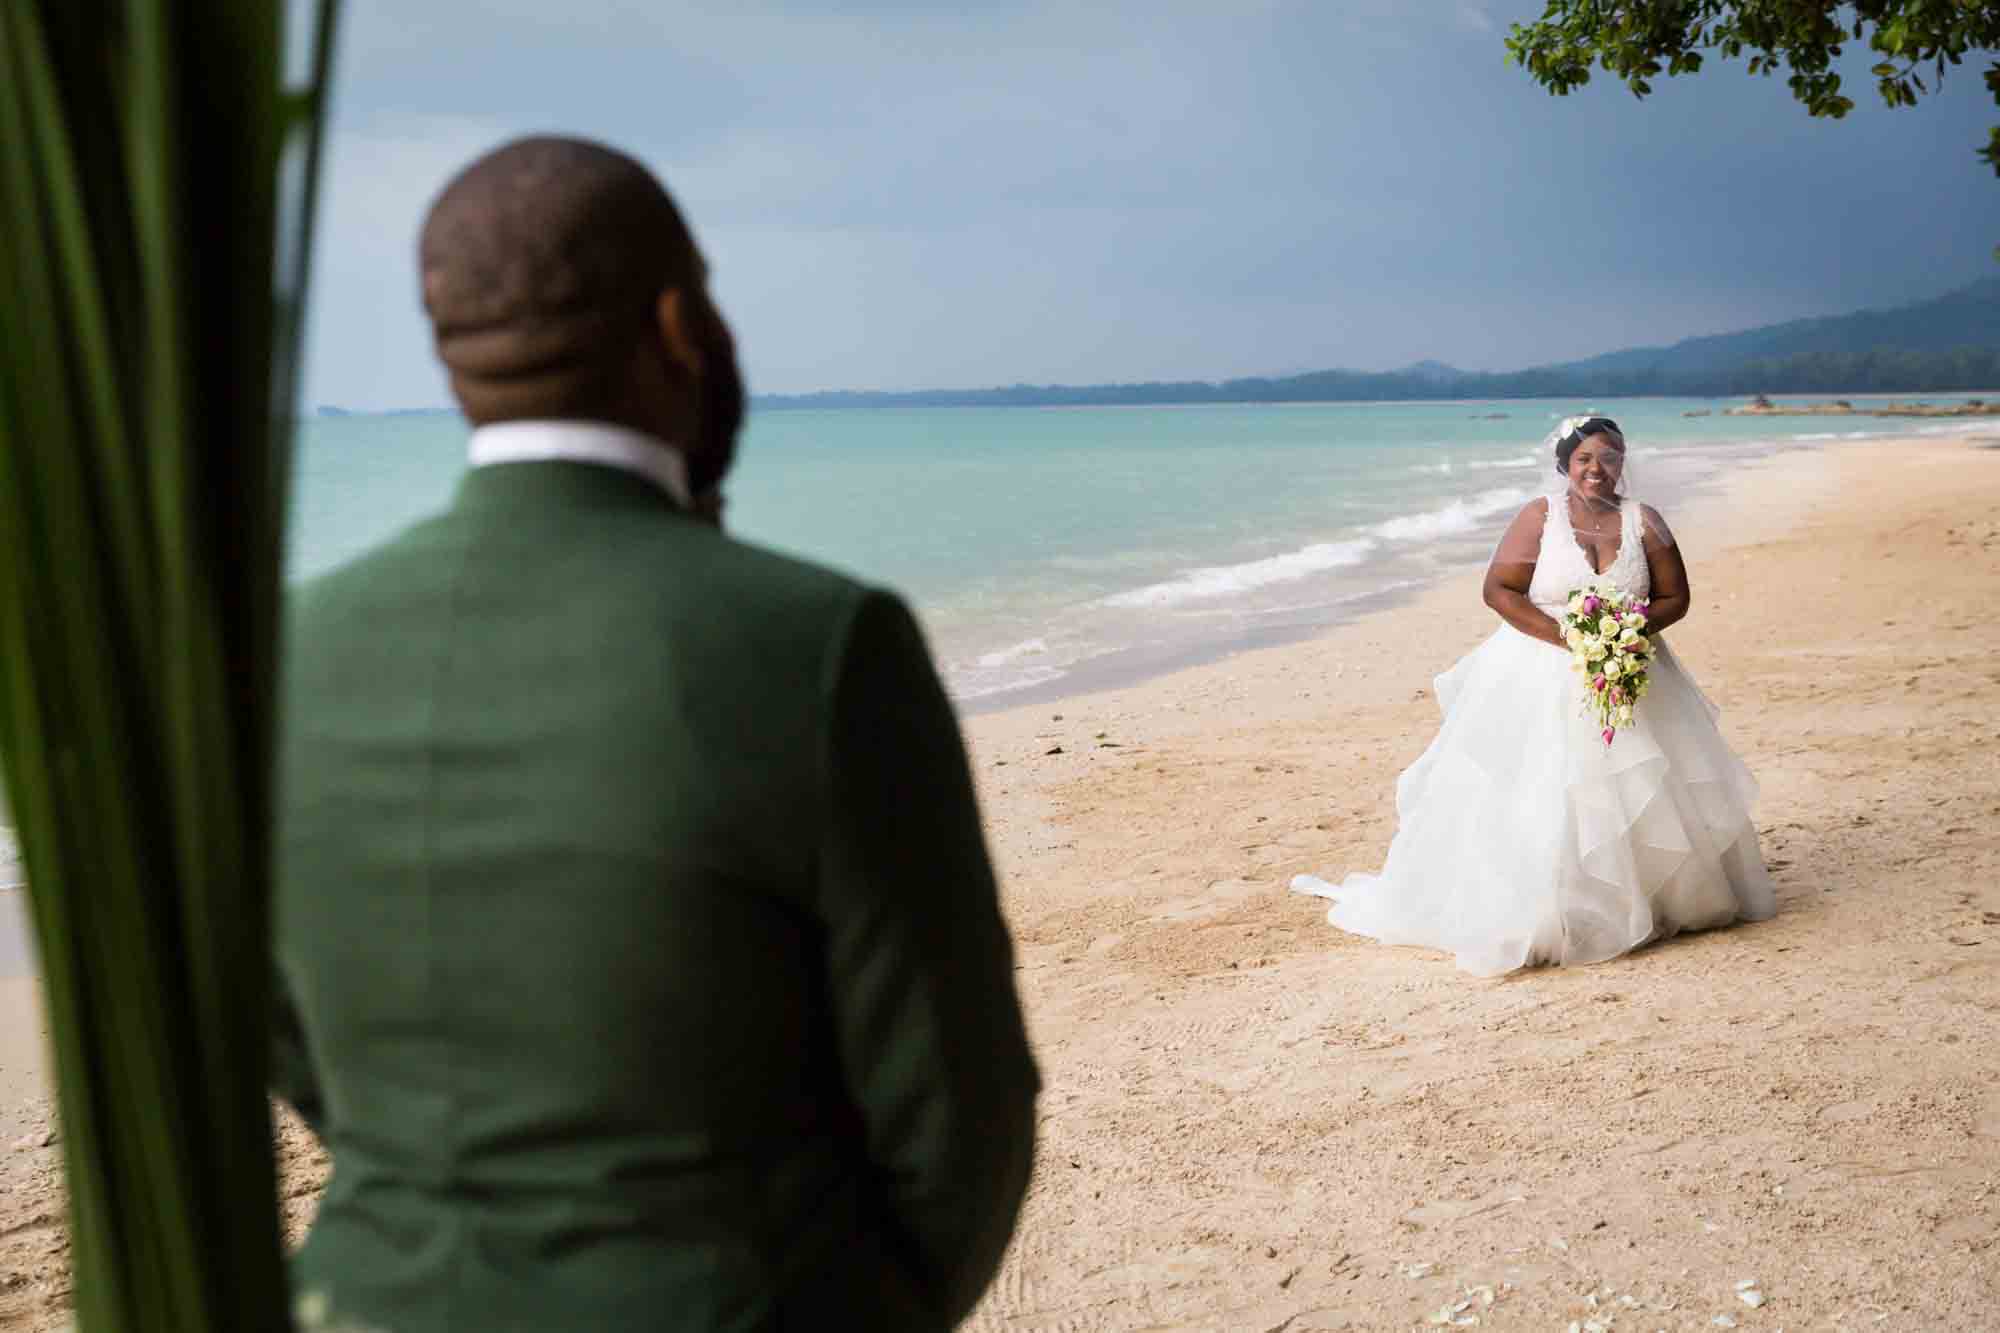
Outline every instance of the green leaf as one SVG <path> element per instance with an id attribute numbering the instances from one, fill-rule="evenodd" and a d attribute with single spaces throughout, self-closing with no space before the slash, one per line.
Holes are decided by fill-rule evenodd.
<path id="1" fill-rule="evenodd" d="M 78 1328 L 94 1330 L 277 1329 L 287 1322 L 267 1110 L 269 829 L 280 540 L 290 423 L 269 410 L 275 390 L 289 395 L 296 323 L 279 322 L 272 277 L 279 230 L 277 164 L 285 133 L 277 7 L 220 0 L 19 0 L 0 9 L 0 285 L 0 563 L 0 757 L 26 863 L 64 1132 Z M 322 0 L 314 77 L 323 85 L 334 5 Z M 286 251 L 304 252 L 304 209 Z"/>

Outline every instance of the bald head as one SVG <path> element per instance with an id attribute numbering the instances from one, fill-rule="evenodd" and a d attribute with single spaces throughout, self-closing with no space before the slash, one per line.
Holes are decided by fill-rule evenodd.
<path id="1" fill-rule="evenodd" d="M 423 298 L 434 327 L 437 348 L 468 417 L 477 422 L 532 416 L 611 415 L 628 392 L 635 350 L 654 335 L 661 295 L 675 289 L 702 291 L 702 264 L 689 231 L 663 188 L 639 162 L 606 147 L 574 138 L 536 137 L 512 142 L 474 162 L 446 186 L 425 220 L 420 245 Z"/>

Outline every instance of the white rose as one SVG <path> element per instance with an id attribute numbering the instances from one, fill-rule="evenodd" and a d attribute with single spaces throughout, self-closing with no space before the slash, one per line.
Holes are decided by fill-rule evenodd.
<path id="1" fill-rule="evenodd" d="M 1621 660 L 1614 656 L 1605 662 L 1602 673 L 1609 679 L 1616 679 L 1622 674 L 1624 669 Z"/>
<path id="2" fill-rule="evenodd" d="M 1607 615 L 1599 622 L 1598 631 L 1607 638 L 1615 637 L 1619 631 L 1620 627 L 1616 617 Z"/>

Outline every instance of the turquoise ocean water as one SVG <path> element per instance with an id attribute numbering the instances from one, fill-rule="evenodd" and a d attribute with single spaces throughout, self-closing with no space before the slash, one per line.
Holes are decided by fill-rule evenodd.
<path id="1" fill-rule="evenodd" d="M 1723 480 L 1739 460 L 1845 437 L 1963 430 L 1976 423 L 1857 418 L 1730 418 L 1711 400 L 1642 399 L 1587 403 L 1538 401 L 1135 408 L 839 410 L 753 413 L 728 490 L 727 526 L 746 539 L 823 562 L 901 591 L 918 607 L 953 695 L 973 710 L 1042 698 L 1313 631 L 1489 554 L 1500 530 L 1522 502 L 1547 488 L 1541 441 L 1560 416 L 1601 407 L 1623 424 L 1631 449 L 1636 492 L 1671 513 L 1674 501 Z M 303 429 L 290 572 L 295 579 L 327 569 L 447 501 L 462 466 L 464 427 L 454 415 L 313 418 Z"/>

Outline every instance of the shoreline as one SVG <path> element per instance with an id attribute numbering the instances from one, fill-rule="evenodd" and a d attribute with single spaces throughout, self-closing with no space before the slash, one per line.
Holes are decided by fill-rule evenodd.
<path id="1" fill-rule="evenodd" d="M 1326 654 L 1335 658 L 1374 645 L 1409 624 L 1448 625 L 1441 640 L 1462 644 L 1412 681 L 1419 694 L 1427 691 L 1433 677 L 1488 635 L 1499 623 L 1477 593 L 1484 560 L 1451 566 L 1420 585 L 1365 594 L 1357 601 L 1375 603 L 1356 616 L 1296 630 L 1275 642 L 1190 650 L 1189 659 L 1168 669 L 1100 682 L 1084 682 L 1086 672 L 1073 673 L 1079 684 L 1064 688 L 1070 677 L 1021 690 L 1036 697 L 986 696 L 957 705 L 969 747 L 983 737 L 988 744 L 1040 723 L 1049 710 L 1116 717 L 1128 713 L 1141 692 L 1172 698 L 1240 671 L 1291 673 L 1300 654 Z M 1700 486 L 1684 497 L 1678 512 L 1665 514 L 1687 559 L 1698 602 L 1706 583 L 1720 584 L 1724 566 L 1739 543 L 1728 534 L 1755 511 L 1758 542 L 1790 532 L 1814 502 L 1826 498 L 1843 458 L 1865 456 L 1887 447 L 1984 446 L 1975 439 L 1887 436 L 1853 440 L 1811 441 L 1738 463 L 1727 484 Z M 1754 485 L 1781 499 L 1756 502 L 1743 493 Z"/>
<path id="2" fill-rule="evenodd" d="M 1183 672 L 1221 664 L 1245 655 L 1297 647 L 1385 614 L 1422 602 L 1432 590 L 1462 581 L 1471 573 L 1485 569 L 1486 556 L 1450 563 L 1417 580 L 1400 582 L 1363 592 L 1336 603 L 1325 618 L 1264 626 L 1244 625 L 1213 637 L 1171 644 L 1134 645 L 1103 652 L 1069 667 L 1054 679 L 952 699 L 963 722 L 1024 709 L 1038 709 L 1068 701 L 1130 689 Z M 1789 438 L 1745 442 L 1743 448 L 1764 451 L 1730 464 L 1728 474 L 1704 476 L 1686 487 L 1670 504 L 1677 513 L 1666 514 L 1678 537 L 1685 528 L 1700 534 L 1711 511 L 1726 508 L 1744 470 L 1792 457 L 1893 444 L 1919 445 L 1933 438 L 1893 432 L 1850 438 Z M 1509 516 L 1502 514 L 1491 521 L 1495 538 Z"/>
<path id="3" fill-rule="evenodd" d="M 1910 402 L 1894 401 L 1880 408 L 1857 408 L 1844 401 L 1822 405 L 1753 404 L 1724 410 L 1723 416 L 1754 418 L 1817 417 L 1867 418 L 1871 419 L 1972 420 L 2000 417 L 2000 404 L 1976 398 L 1970 398 L 1955 407 L 1937 407 L 1921 401 Z"/>

